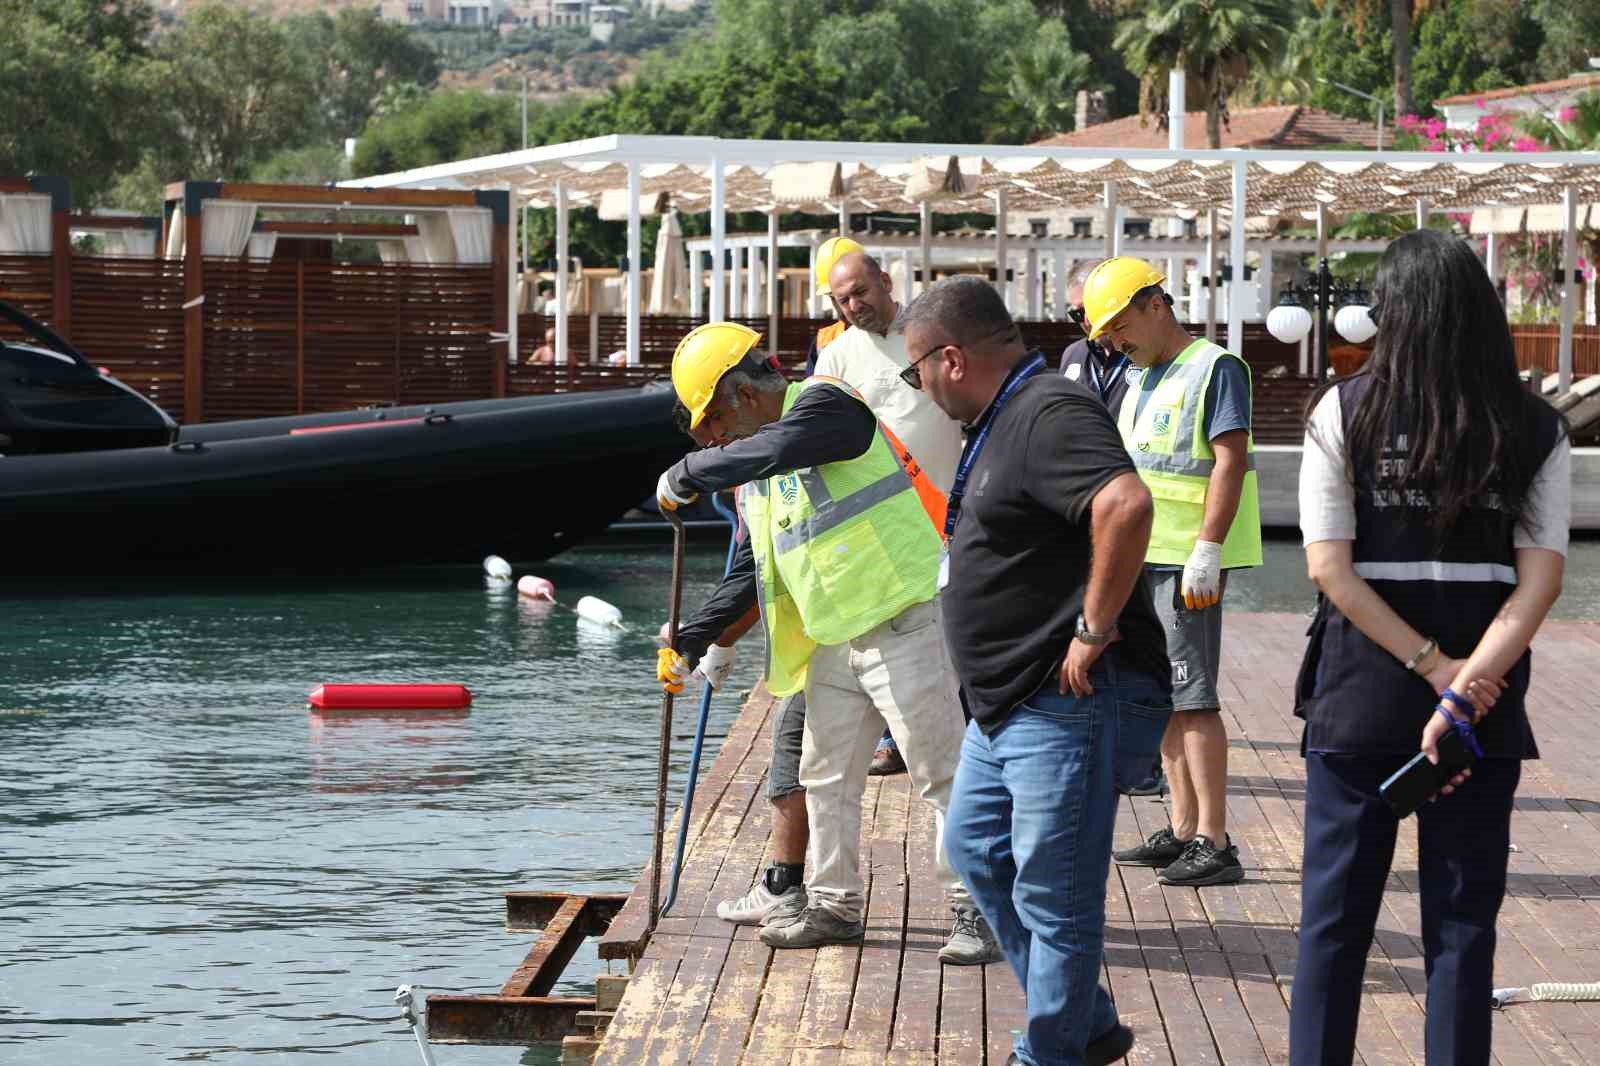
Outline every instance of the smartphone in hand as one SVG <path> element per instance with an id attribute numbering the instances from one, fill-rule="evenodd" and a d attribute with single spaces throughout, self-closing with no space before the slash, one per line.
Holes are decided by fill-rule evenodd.
<path id="1" fill-rule="evenodd" d="M 1442 735 L 1436 744 L 1440 762 L 1433 764 L 1421 751 L 1380 785 L 1380 795 L 1399 819 L 1404 818 L 1415 812 L 1421 804 L 1447 784 L 1455 775 L 1472 766 L 1476 758 L 1458 734 L 1452 731 Z"/>

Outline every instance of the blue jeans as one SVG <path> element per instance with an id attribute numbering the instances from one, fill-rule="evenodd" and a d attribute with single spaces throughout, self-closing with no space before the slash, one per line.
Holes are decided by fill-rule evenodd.
<path id="1" fill-rule="evenodd" d="M 1090 671 L 1095 693 L 1084 699 L 1061 694 L 1054 676 L 1012 712 L 995 732 L 986 736 L 974 722 L 968 725 L 946 822 L 945 841 L 951 864 L 962 877 L 1027 995 L 1028 1022 L 1014 1049 L 1018 1059 L 1029 1066 L 1081 1066 L 1087 1044 L 1115 1027 L 1118 1016 L 1107 992 L 1099 985 L 1105 922 L 1105 894 L 1119 789 L 1145 780 L 1171 712 L 1171 699 L 1155 679 L 1120 666 L 1109 653 Z"/>

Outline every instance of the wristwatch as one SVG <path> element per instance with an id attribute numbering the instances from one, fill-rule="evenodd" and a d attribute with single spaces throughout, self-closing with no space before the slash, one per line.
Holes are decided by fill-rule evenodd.
<path id="1" fill-rule="evenodd" d="M 1086 645 L 1102 645 L 1110 642 L 1115 632 L 1115 626 L 1105 632 L 1101 633 L 1091 632 L 1087 627 L 1085 619 L 1080 613 L 1076 624 L 1075 639 Z"/>

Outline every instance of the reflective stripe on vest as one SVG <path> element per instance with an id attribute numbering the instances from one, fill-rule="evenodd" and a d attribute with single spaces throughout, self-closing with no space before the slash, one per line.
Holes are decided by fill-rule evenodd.
<path id="1" fill-rule="evenodd" d="M 806 666 L 817 644 L 841 644 L 898 615 L 904 609 L 935 596 L 944 498 L 881 422 L 868 450 L 856 458 L 779 475 L 749 485 L 742 501 L 757 567 L 759 600 L 769 637 L 768 690 L 783 696 L 803 688 Z M 783 405 L 785 414 L 806 386 L 831 383 L 855 396 L 850 387 L 833 379 L 815 377 L 790 386 Z"/>
<path id="2" fill-rule="evenodd" d="M 1367 580 L 1396 581 L 1459 582 L 1471 583 L 1494 582 L 1517 585 L 1516 567 L 1494 563 L 1474 563 L 1431 561 L 1366 561 L 1353 563 L 1355 573 Z"/>
<path id="3" fill-rule="evenodd" d="M 1206 491 L 1215 466 L 1215 452 L 1205 435 L 1206 395 L 1218 360 L 1230 354 L 1218 345 L 1196 339 L 1172 361 L 1140 411 L 1141 387 L 1131 387 L 1124 397 L 1117 423 L 1126 449 L 1157 505 L 1146 563 L 1184 566 L 1203 527 Z M 1238 508 L 1223 545 L 1222 566 L 1230 569 L 1262 564 L 1258 481 L 1252 435 L 1247 432 L 1245 473 Z"/>

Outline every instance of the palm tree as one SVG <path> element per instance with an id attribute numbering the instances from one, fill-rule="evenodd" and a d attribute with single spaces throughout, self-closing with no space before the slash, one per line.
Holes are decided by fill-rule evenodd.
<path id="1" fill-rule="evenodd" d="M 1163 112 L 1169 72 L 1182 69 L 1206 105 L 1208 146 L 1219 149 L 1227 97 L 1247 79 L 1252 65 L 1268 65 L 1282 53 L 1294 13 L 1289 0 L 1172 0 L 1164 5 L 1149 5 L 1144 14 L 1123 21 L 1113 42 L 1131 69 L 1141 77 L 1141 114 Z"/>
<path id="2" fill-rule="evenodd" d="M 1075 90 L 1090 76 L 1091 62 L 1088 56 L 1072 50 L 1065 25 L 1056 21 L 1046 21 L 1032 42 L 1018 48 L 1012 55 L 1011 74 L 1006 87 L 1007 94 L 1026 116 L 1032 135 L 1045 136 L 1067 128 L 1072 114 Z"/>
<path id="3" fill-rule="evenodd" d="M 1411 57 L 1410 31 L 1417 15 L 1433 7 L 1438 0 L 1389 0 L 1390 23 L 1394 88 L 1394 114 L 1398 116 L 1416 112 L 1412 96 Z M 1349 18 L 1359 35 L 1364 31 L 1369 0 L 1315 0 L 1319 9 L 1337 11 Z"/>
<path id="4" fill-rule="evenodd" d="M 1316 25 L 1313 19 L 1303 17 L 1295 25 L 1280 53 L 1265 63 L 1252 66 L 1245 83 L 1230 97 L 1230 107 L 1248 107 L 1272 104 L 1301 104 L 1309 101 L 1315 88 L 1315 45 Z"/>

